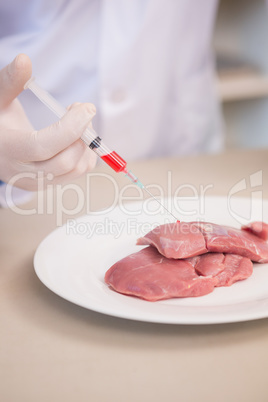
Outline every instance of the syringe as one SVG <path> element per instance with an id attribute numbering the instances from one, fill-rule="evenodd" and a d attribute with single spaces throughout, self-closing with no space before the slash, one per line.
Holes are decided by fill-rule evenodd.
<path id="1" fill-rule="evenodd" d="M 88 127 L 81 136 L 81 140 L 92 150 L 117 173 L 122 172 L 134 183 L 140 188 L 145 191 L 153 198 L 176 220 L 178 219 L 154 196 L 131 171 L 127 169 L 127 162 L 120 156 L 114 151 L 111 151 L 102 141 L 93 128 Z M 66 114 L 67 110 L 54 98 L 46 91 L 39 86 L 36 82 L 33 76 L 24 85 L 24 89 L 30 89 L 35 96 L 55 114 L 58 118 L 62 118 Z"/>

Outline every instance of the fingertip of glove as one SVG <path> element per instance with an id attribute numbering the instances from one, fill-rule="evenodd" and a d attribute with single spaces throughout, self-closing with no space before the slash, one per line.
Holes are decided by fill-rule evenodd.
<path id="1" fill-rule="evenodd" d="M 94 116 L 96 113 L 96 108 L 94 104 L 90 103 L 85 103 L 85 105 L 86 109 L 89 114 Z"/>
<path id="2" fill-rule="evenodd" d="M 66 130 L 66 127 L 74 133 L 76 137 L 81 136 L 81 132 L 85 130 L 87 126 L 91 124 L 91 121 L 96 113 L 96 109 L 94 105 L 89 103 L 82 103 L 80 104 L 74 104 L 69 108 L 68 112 L 64 115 L 62 119 L 61 119 Z"/>
<path id="3" fill-rule="evenodd" d="M 31 59 L 25 54 L 21 53 L 20 55 L 19 53 L 9 65 L 9 72 L 11 73 L 15 73 L 17 74 L 21 72 L 25 75 L 29 76 L 30 77 L 32 73 L 32 66 Z"/>
<path id="4" fill-rule="evenodd" d="M 94 105 L 90 103 L 83 103 L 73 107 L 71 110 L 78 108 L 79 108 L 80 113 L 80 117 L 82 117 L 82 119 L 88 121 L 92 119 L 95 115 L 96 113 L 96 109 Z"/>
<path id="5" fill-rule="evenodd" d="M 17 55 L 13 61 L 18 68 L 31 65 L 31 62 L 30 57 L 23 53 L 21 53 Z"/>

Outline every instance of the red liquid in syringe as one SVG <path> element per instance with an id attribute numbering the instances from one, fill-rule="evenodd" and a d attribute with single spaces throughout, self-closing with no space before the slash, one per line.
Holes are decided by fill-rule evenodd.
<path id="1" fill-rule="evenodd" d="M 127 164 L 125 160 L 120 157 L 115 151 L 112 151 L 111 153 L 101 156 L 101 159 L 111 167 L 115 172 L 119 172 L 123 171 L 126 167 Z"/>

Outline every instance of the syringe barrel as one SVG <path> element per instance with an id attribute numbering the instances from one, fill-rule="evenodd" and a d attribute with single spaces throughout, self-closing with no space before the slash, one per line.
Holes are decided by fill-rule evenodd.
<path id="1" fill-rule="evenodd" d="M 91 149 L 106 163 L 111 167 L 114 171 L 119 172 L 123 171 L 126 167 L 127 164 L 125 160 L 118 155 L 115 151 L 111 151 L 102 141 L 100 137 L 97 134 L 94 129 L 89 127 L 86 130 L 81 137 L 81 138 L 89 147 Z"/>
<path id="2" fill-rule="evenodd" d="M 30 89 L 35 96 L 39 98 L 39 100 L 49 108 L 57 117 L 62 118 L 66 112 L 67 110 L 53 97 L 36 83 L 34 77 L 31 77 L 26 83 L 24 86 L 24 89 Z"/>
<path id="3" fill-rule="evenodd" d="M 93 150 L 98 147 L 100 146 L 98 139 L 99 138 L 97 134 L 93 128 L 89 127 L 84 131 L 84 132 L 81 137 L 81 140 L 88 146 Z M 99 140 L 101 140 L 100 138 Z"/>
<path id="4" fill-rule="evenodd" d="M 101 158 L 105 162 L 115 171 L 118 172 L 124 171 L 127 165 L 125 160 L 118 155 L 115 151 L 111 151 L 109 148 L 105 146 L 100 138 L 92 127 L 87 127 L 80 139 Z M 61 104 L 46 91 L 39 86 L 32 77 L 25 85 L 24 88 L 29 89 L 54 113 L 57 117 L 62 118 L 67 111 Z"/>

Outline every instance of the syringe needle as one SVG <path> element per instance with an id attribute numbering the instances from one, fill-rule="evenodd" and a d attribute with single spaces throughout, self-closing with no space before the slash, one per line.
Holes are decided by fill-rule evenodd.
<path id="1" fill-rule="evenodd" d="M 151 198 L 152 197 L 155 201 L 157 201 L 160 206 L 165 209 L 165 211 L 169 213 L 177 222 L 178 220 L 163 204 L 151 193 L 137 177 L 131 171 L 126 168 L 125 167 L 124 172 L 129 179 L 141 189 L 147 192 Z"/>
<path id="2" fill-rule="evenodd" d="M 178 220 L 163 204 L 148 190 L 144 185 L 142 189 L 146 191 L 150 196 L 151 197 L 160 204 L 160 206 L 164 208 L 166 212 L 168 212 L 177 222 Z"/>

